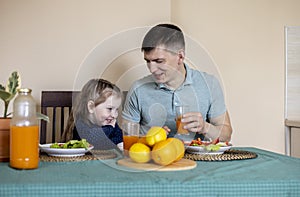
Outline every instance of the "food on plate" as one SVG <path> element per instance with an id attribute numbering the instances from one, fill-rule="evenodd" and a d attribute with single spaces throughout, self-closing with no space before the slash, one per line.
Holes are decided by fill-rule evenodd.
<path id="1" fill-rule="evenodd" d="M 208 151 L 216 151 L 220 150 L 220 146 L 219 145 L 211 144 L 210 144 L 206 146 L 205 145 L 205 149 Z"/>
<path id="2" fill-rule="evenodd" d="M 156 126 L 152 126 L 154 127 L 151 127 L 148 131 L 146 135 L 146 141 L 149 146 L 153 146 L 154 144 L 167 139 L 167 137 L 166 130 L 164 128 Z"/>
<path id="3" fill-rule="evenodd" d="M 203 141 L 199 138 L 196 140 L 192 140 L 189 144 L 188 146 L 200 146 L 204 148 L 208 151 L 216 151 L 220 150 L 221 147 L 225 147 L 230 146 L 230 143 L 228 142 L 220 142 L 219 139 L 217 139 L 213 141 L 209 142 Z"/>
<path id="4" fill-rule="evenodd" d="M 219 142 L 215 145 L 219 145 L 221 147 L 231 146 L 229 142 Z"/>
<path id="5" fill-rule="evenodd" d="M 146 145 L 142 143 L 136 143 L 132 145 L 129 150 L 129 157 L 134 161 L 138 163 L 145 163 L 149 161 L 150 161 L 151 157 L 151 152 L 150 154 L 151 148 Z"/>
<path id="6" fill-rule="evenodd" d="M 82 139 L 80 140 L 71 140 L 65 143 L 57 143 L 57 142 L 50 145 L 50 148 L 57 148 L 68 149 L 79 148 L 83 148 L 88 149 L 90 145 L 87 141 L 86 139 Z"/>

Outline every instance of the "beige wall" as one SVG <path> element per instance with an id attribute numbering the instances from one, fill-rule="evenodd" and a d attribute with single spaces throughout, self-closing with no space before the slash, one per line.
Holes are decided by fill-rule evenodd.
<path id="1" fill-rule="evenodd" d="M 33 94 L 38 101 L 40 99 L 40 90 L 67 89 L 72 89 L 78 73 L 84 60 L 94 48 L 113 35 L 132 28 L 148 26 L 165 21 L 170 21 L 170 1 L 166 0 L 162 1 L 158 0 L 149 1 L 145 0 L 127 0 L 125 1 L 115 0 L 28 0 L 24 1 L 20 0 L 0 0 L 0 78 L 1 84 L 6 81 L 10 73 L 14 70 L 18 70 L 22 76 L 22 85 L 33 88 Z M 102 69 L 107 65 L 99 64 L 99 70 L 93 70 L 96 76 L 100 76 Z M 121 44 L 125 40 L 120 40 Z"/>
<path id="2" fill-rule="evenodd" d="M 38 102 L 40 97 L 40 91 L 57 89 L 62 90 L 76 88 L 91 76 L 105 76 L 122 85 L 132 72 L 121 72 L 116 65 L 121 64 L 134 73 L 134 78 L 147 72 L 143 63 L 143 58 L 136 47 L 146 27 L 161 22 L 171 21 L 181 26 L 185 33 L 194 40 L 208 52 L 213 61 L 217 65 L 224 85 L 226 100 L 234 129 L 232 144 L 239 146 L 253 146 L 277 152 L 284 153 L 284 25 L 300 25 L 300 1 L 294 0 L 176 0 L 128 0 L 124 1 L 114 0 L 29 0 L 25 1 L 17 0 L 0 0 L 0 83 L 6 81 L 8 76 L 13 70 L 17 70 L 21 73 L 23 86 L 31 87 Z M 128 50 L 115 52 L 123 47 L 118 47 L 117 43 L 132 47 Z M 106 44 L 108 40 L 116 42 L 112 45 Z M 132 29 L 143 27 L 136 31 Z M 136 67 L 130 68 L 131 63 Z M 112 59 L 105 59 L 108 55 Z M 101 52 L 96 55 L 95 51 Z"/>
<path id="3" fill-rule="evenodd" d="M 217 0 L 189 0 L 187 1 L 175 0 L 172 3 L 172 20 L 181 26 L 185 32 L 201 43 L 207 49 L 218 66 L 220 70 L 225 88 L 226 99 L 234 130 L 233 139 L 233 144 L 240 146 L 253 146 L 279 152 L 284 154 L 284 89 L 285 83 L 284 30 L 284 26 L 300 25 L 300 1 L 296 0 L 225 0 L 221 1 Z"/>

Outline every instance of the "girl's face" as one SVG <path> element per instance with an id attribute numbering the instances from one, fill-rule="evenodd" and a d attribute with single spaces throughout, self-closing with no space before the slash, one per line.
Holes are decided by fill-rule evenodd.
<path id="1" fill-rule="evenodd" d="M 101 126 L 110 125 L 114 127 L 118 116 L 118 109 L 121 104 L 121 98 L 114 94 L 113 94 L 107 98 L 106 101 L 96 106 L 93 110 L 88 110 L 91 111 L 89 112 L 94 114 L 95 122 L 99 125 Z"/>

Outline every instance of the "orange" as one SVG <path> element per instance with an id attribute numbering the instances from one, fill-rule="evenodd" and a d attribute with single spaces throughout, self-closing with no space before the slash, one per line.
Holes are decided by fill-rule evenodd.
<path id="1" fill-rule="evenodd" d="M 176 151 L 177 152 L 173 142 L 170 140 L 164 140 L 155 144 L 152 150 L 151 155 L 154 162 L 160 165 L 168 165 L 175 161 L 177 157 Z"/>
<path id="2" fill-rule="evenodd" d="M 129 150 L 129 156 L 134 162 L 141 163 L 145 163 L 149 161 L 150 161 L 151 157 L 150 149 L 147 145 L 140 143 L 136 143 L 132 145 Z"/>
<path id="3" fill-rule="evenodd" d="M 176 138 L 168 138 L 167 140 L 171 142 L 171 140 L 174 146 L 175 146 L 176 152 L 177 157 L 176 157 L 175 161 L 178 161 L 183 158 L 185 151 L 184 143 L 180 140 Z"/>
<path id="4" fill-rule="evenodd" d="M 149 146 L 152 146 L 157 143 L 161 141 L 163 141 L 167 139 L 167 135 L 165 129 L 161 128 L 163 127 L 153 126 L 155 127 L 151 127 L 148 131 L 146 135 L 146 141 Z"/>

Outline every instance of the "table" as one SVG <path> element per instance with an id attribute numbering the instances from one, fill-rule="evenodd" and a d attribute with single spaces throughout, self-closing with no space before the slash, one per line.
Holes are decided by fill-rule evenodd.
<path id="1" fill-rule="evenodd" d="M 170 172 L 138 171 L 131 170 L 125 167 L 117 166 L 116 159 L 73 162 L 40 162 L 39 168 L 35 170 L 16 170 L 9 167 L 7 162 L 0 163 L 0 196 L 61 196 L 65 197 L 70 196 L 153 196 L 236 196 L 300 196 L 300 159 L 287 156 L 256 148 L 238 147 L 236 149 L 249 151 L 257 153 L 258 157 L 254 159 L 242 160 L 212 162 L 198 161 L 196 168 L 190 170 Z"/>

